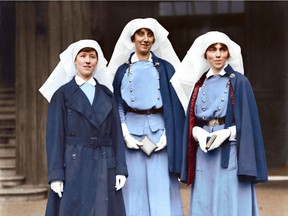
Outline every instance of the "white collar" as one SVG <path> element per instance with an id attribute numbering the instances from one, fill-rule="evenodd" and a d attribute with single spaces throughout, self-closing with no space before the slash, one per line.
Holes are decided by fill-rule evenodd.
<path id="1" fill-rule="evenodd" d="M 88 83 L 92 85 L 92 86 L 96 86 L 96 82 L 92 76 L 88 81 L 86 81 L 79 76 L 77 75 L 75 76 L 75 80 L 78 86 L 79 85 L 80 86 L 84 84 L 84 83 Z"/>
<path id="2" fill-rule="evenodd" d="M 210 68 L 207 74 L 206 73 L 206 77 L 207 79 L 212 76 L 215 75 L 213 72 L 211 68 Z M 227 72 L 223 69 L 227 67 L 227 63 L 223 68 L 217 75 L 219 75 L 224 76 L 226 73 Z"/>
<path id="3" fill-rule="evenodd" d="M 135 62 L 139 61 L 139 59 L 136 53 L 136 52 L 132 55 L 131 59 L 131 63 L 135 63 Z M 151 52 L 150 53 L 148 60 L 149 62 L 153 62 Z"/>

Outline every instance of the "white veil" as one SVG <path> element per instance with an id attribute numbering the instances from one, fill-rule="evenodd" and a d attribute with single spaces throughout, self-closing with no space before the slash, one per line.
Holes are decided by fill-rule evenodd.
<path id="1" fill-rule="evenodd" d="M 61 86 L 68 82 L 75 76 L 77 72 L 74 63 L 77 54 L 82 48 L 89 47 L 93 48 L 97 51 L 98 57 L 98 62 L 93 75 L 97 80 L 100 83 L 108 87 L 113 92 L 113 87 L 106 70 L 107 61 L 104 56 L 102 51 L 99 45 L 95 40 L 85 39 L 86 40 L 81 40 L 74 43 L 69 46 L 65 51 L 60 54 L 60 60 L 58 64 L 52 72 L 48 78 L 39 90 L 46 99 L 50 102 L 51 98 L 57 89 Z"/>
<path id="2" fill-rule="evenodd" d="M 180 100 L 186 113 L 188 105 L 194 86 L 204 73 L 209 69 L 209 65 L 207 61 L 204 56 L 206 50 L 211 44 L 218 43 L 223 43 L 228 47 L 230 56 L 227 62 L 235 70 L 243 74 L 244 74 L 243 62 L 241 52 L 240 46 L 233 41 L 225 34 L 221 32 L 215 31 L 211 31 L 198 37 L 194 42 L 190 48 L 180 64 L 176 69 L 174 76 L 170 80 Z"/>
<path id="3" fill-rule="evenodd" d="M 148 28 L 154 33 L 155 41 L 151 48 L 151 52 L 152 50 L 156 56 L 166 60 L 170 63 L 176 68 L 179 65 L 180 61 L 173 48 L 168 38 L 169 33 L 156 19 L 152 18 L 138 18 L 130 21 L 124 28 L 116 44 L 110 61 L 108 65 L 108 72 L 113 80 L 118 67 L 127 61 L 131 53 L 135 51 L 135 44 L 131 40 L 131 36 L 139 29 L 144 28 Z"/>

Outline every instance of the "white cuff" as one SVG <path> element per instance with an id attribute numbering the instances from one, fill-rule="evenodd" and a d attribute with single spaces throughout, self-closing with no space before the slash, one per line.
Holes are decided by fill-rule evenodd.
<path id="1" fill-rule="evenodd" d="M 122 130 L 123 136 L 124 138 L 129 135 L 130 135 L 130 133 L 126 124 L 127 123 L 121 123 Z"/>
<path id="2" fill-rule="evenodd" d="M 230 134 L 229 141 L 236 141 L 236 134 L 237 136 L 236 129 L 236 125 L 232 126 L 227 128 L 230 130 Z"/>

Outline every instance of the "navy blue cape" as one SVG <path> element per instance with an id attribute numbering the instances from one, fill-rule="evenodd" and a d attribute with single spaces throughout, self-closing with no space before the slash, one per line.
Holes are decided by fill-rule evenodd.
<path id="1" fill-rule="evenodd" d="M 268 180 L 265 152 L 259 117 L 256 103 L 253 91 L 249 80 L 244 76 L 238 72 L 234 71 L 232 67 L 229 65 L 225 68 L 226 76 L 230 78 L 231 88 L 226 117 L 225 128 L 231 127 L 234 117 L 237 131 L 237 139 L 238 173 L 239 180 L 248 180 L 254 183 L 260 182 L 264 182 Z M 196 119 L 194 113 L 191 113 L 191 109 L 195 106 L 191 99 L 197 97 L 197 93 L 194 88 L 190 101 L 185 122 L 185 126 L 183 140 L 183 159 L 182 166 L 181 181 L 189 184 L 193 183 L 195 175 L 196 152 L 195 147 L 190 145 L 197 145 L 191 138 L 189 140 L 189 132 L 195 123 L 193 119 Z M 229 161 L 230 146 L 227 142 L 221 145 L 221 166 L 227 169 Z M 195 86 L 200 85 L 199 83 L 202 82 L 206 75 L 206 72 Z M 194 158 L 189 159 L 188 153 Z"/>

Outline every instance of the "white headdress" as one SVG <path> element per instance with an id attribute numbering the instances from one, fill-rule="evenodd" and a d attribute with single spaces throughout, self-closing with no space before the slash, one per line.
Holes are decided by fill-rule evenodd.
<path id="1" fill-rule="evenodd" d="M 131 36 L 139 29 L 143 28 L 147 28 L 151 30 L 154 34 L 155 41 L 151 48 L 151 52 L 152 50 L 156 56 L 166 60 L 172 64 L 176 68 L 180 62 L 180 61 L 173 48 L 168 38 L 167 38 L 169 33 L 158 21 L 153 18 L 138 18 L 129 22 L 124 28 L 116 44 L 110 61 L 108 65 L 108 71 L 112 78 L 113 79 L 117 69 L 121 65 L 127 61 L 131 53 L 135 51 L 135 44 L 131 40 Z"/>
<path id="2" fill-rule="evenodd" d="M 93 48 L 96 50 L 98 58 L 98 62 L 93 75 L 97 80 L 100 83 L 107 86 L 112 92 L 113 89 L 112 84 L 107 73 L 106 69 L 107 62 L 99 45 L 95 40 L 85 39 L 86 40 L 81 40 L 70 45 L 65 51 L 60 54 L 60 61 L 48 78 L 39 90 L 46 99 L 50 102 L 51 98 L 57 89 L 61 86 L 68 82 L 76 75 L 77 71 L 74 62 L 76 56 L 81 49 L 88 47 Z"/>
<path id="3" fill-rule="evenodd" d="M 244 74 L 243 63 L 240 46 L 233 41 L 225 34 L 221 32 L 216 31 L 212 31 L 198 37 L 194 42 L 180 64 L 171 80 L 170 80 L 180 100 L 185 111 L 187 110 L 188 105 L 194 86 L 201 77 L 210 67 L 204 55 L 207 48 L 211 45 L 215 43 L 221 43 L 225 44 L 228 48 L 230 56 L 227 62 L 235 70 L 243 74 Z"/>

